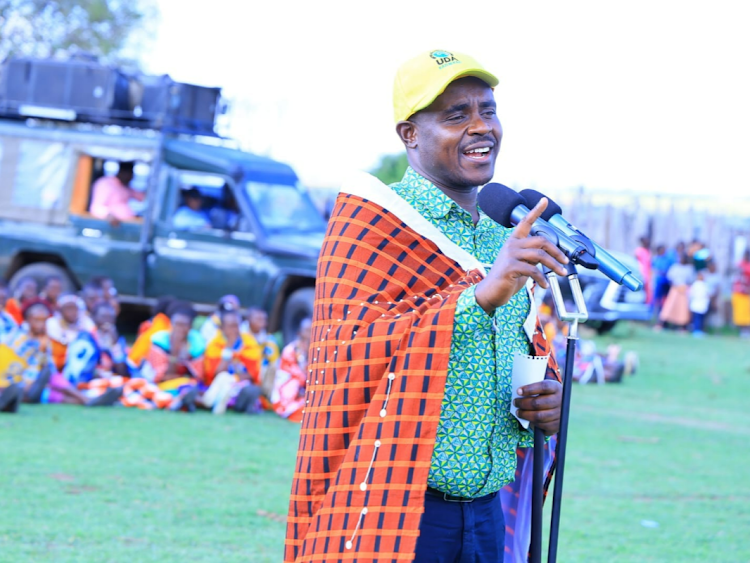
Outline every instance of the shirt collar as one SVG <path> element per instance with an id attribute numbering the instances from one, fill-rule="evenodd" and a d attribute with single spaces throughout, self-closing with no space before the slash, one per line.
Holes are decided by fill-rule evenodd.
<path id="1" fill-rule="evenodd" d="M 423 209 L 425 214 L 435 219 L 445 218 L 454 207 L 458 212 L 469 213 L 462 209 L 457 203 L 431 182 L 419 174 L 409 166 L 406 171 L 403 178 L 402 183 L 406 184 L 413 187 L 414 191 L 419 192 L 420 196 L 419 200 Z M 483 214 L 480 210 L 480 221 Z"/>

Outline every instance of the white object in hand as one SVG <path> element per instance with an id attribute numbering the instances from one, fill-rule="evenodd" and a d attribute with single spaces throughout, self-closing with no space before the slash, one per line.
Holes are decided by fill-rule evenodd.
<path id="1" fill-rule="evenodd" d="M 518 417 L 516 408 L 514 403 L 515 399 L 519 398 L 518 391 L 519 388 L 534 383 L 543 381 L 545 376 L 549 356 L 529 356 L 515 351 L 512 374 L 512 396 L 510 409 L 511 413 L 515 416 L 524 429 L 528 429 L 529 425 L 529 421 Z"/>

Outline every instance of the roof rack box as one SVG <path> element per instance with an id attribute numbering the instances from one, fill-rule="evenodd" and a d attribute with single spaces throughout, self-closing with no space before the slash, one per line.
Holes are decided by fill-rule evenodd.
<path id="1" fill-rule="evenodd" d="M 0 115 L 13 118 L 35 117 L 66 121 L 121 125 L 155 129 L 179 133 L 215 135 L 214 126 L 217 114 L 222 111 L 221 89 L 176 82 L 168 76 L 129 75 L 117 69 L 89 61 L 19 58 L 6 60 L 0 72 Z"/>

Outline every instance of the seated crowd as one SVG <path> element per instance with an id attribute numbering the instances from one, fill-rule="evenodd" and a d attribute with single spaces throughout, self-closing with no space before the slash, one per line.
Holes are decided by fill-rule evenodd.
<path id="1" fill-rule="evenodd" d="M 305 374 L 311 327 L 309 318 L 302 322 L 297 339 L 280 351 L 275 339 L 267 333 L 267 313 L 254 307 L 244 315 L 238 297 L 229 294 L 221 299 L 214 314 L 205 319 L 199 319 L 190 303 L 167 297 L 158 300 L 150 319 L 141 324 L 134 342 L 130 347 L 115 326 L 120 309 L 116 290 L 109 278 L 94 278 L 78 294 L 64 293 L 62 279 L 53 276 L 46 280 L 42 289 L 32 277 L 17 283 L 13 296 L 6 282 L 0 282 L 0 412 L 17 412 L 21 403 L 64 403 L 89 407 L 110 406 L 190 412 L 203 408 L 222 415 L 227 409 L 252 415 L 268 409 L 291 421 L 299 421 L 304 402 Z"/>

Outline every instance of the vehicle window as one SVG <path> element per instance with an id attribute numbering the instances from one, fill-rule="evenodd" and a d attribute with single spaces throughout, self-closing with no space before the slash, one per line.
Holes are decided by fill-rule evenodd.
<path id="1" fill-rule="evenodd" d="M 265 229 L 270 232 L 288 231 L 325 231 L 326 223 L 306 192 L 294 185 L 272 184 L 256 182 L 246 182 L 246 192 L 258 212 L 259 219 Z"/>
<path id="2" fill-rule="evenodd" d="M 13 206 L 43 209 L 55 209 L 61 207 L 65 186 L 69 176 L 72 157 L 72 151 L 70 147 L 62 143 L 56 143 L 34 140 L 24 140 L 19 143 L 19 153 L 11 201 Z"/>
<path id="3" fill-rule="evenodd" d="M 101 219 L 114 218 L 120 221 L 132 221 L 141 218 L 146 205 L 145 194 L 151 166 L 147 162 L 127 160 L 118 161 L 84 154 L 80 157 L 71 208 L 75 212 L 73 204 L 78 208 L 82 199 L 86 201 L 85 209 L 93 216 Z"/>
<path id="4" fill-rule="evenodd" d="M 240 222 L 240 212 L 231 188 L 230 181 L 222 176 L 186 172 L 179 175 L 178 180 L 179 186 L 178 199 L 172 219 L 172 225 L 175 229 L 184 230 L 236 230 Z"/>

